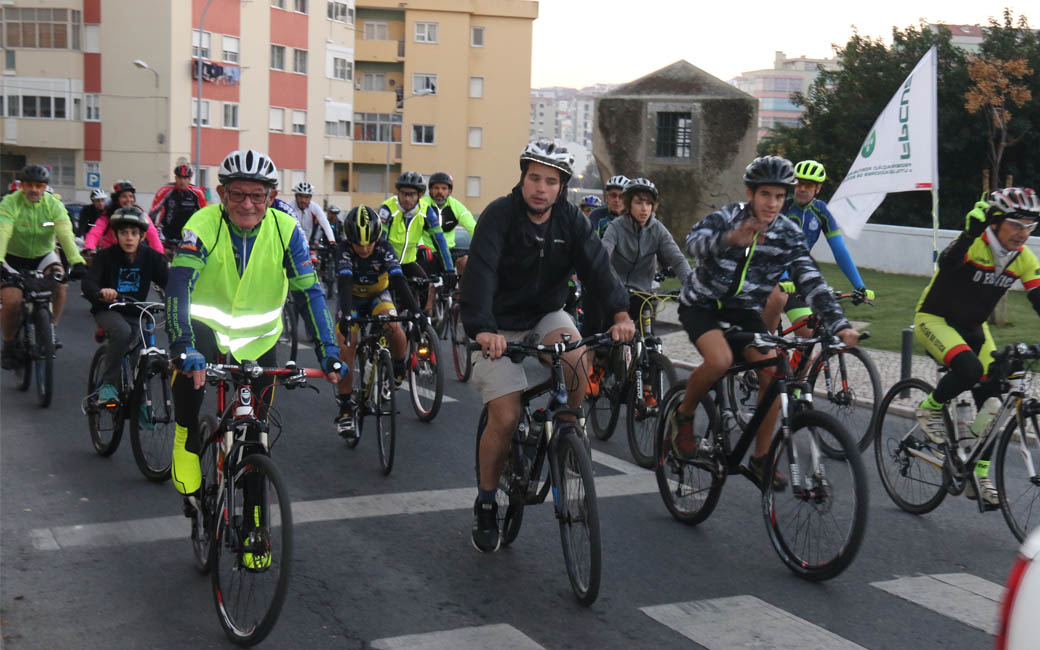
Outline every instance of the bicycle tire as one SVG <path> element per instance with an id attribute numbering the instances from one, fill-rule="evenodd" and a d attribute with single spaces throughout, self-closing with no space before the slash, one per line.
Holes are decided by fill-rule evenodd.
<path id="1" fill-rule="evenodd" d="M 173 443 L 175 431 L 175 424 L 172 408 L 171 379 L 172 373 L 165 357 L 146 360 L 150 367 L 141 371 L 143 376 L 135 390 L 128 412 L 130 439 L 135 460 L 140 471 L 149 481 L 162 483 L 171 477 Z"/>
<path id="2" fill-rule="evenodd" d="M 595 602 L 599 592 L 601 575 L 601 552 L 600 525 L 592 465 L 585 446 L 584 438 L 577 426 L 571 423 L 561 424 L 556 449 L 556 463 L 559 481 L 557 485 L 559 504 L 557 511 L 559 519 L 561 543 L 569 580 L 573 591 L 580 604 L 588 606 Z"/>
<path id="3" fill-rule="evenodd" d="M 752 369 L 739 374 L 727 374 L 724 378 L 724 387 L 728 403 L 731 407 L 737 423 L 741 429 L 745 428 L 753 417 L 758 399 L 758 377 Z"/>
<path id="4" fill-rule="evenodd" d="M 840 422 L 830 415 L 816 411 L 802 411 L 790 418 L 790 432 L 786 436 L 781 433 L 775 436 L 769 452 L 767 476 L 773 476 L 776 471 L 792 467 L 797 456 L 801 485 L 796 487 L 794 469 L 789 476 L 792 484 L 779 491 L 773 481 L 765 481 L 762 497 L 763 514 L 771 543 L 784 564 L 798 576 L 810 581 L 821 581 L 833 578 L 846 569 L 854 559 L 862 543 L 868 518 L 869 492 L 863 461 L 851 437 Z M 842 458 L 832 458 L 812 450 L 811 445 L 827 434 L 833 439 L 829 443 L 842 450 Z M 836 506 L 851 505 L 849 512 L 842 515 Z M 798 515 L 807 515 L 811 523 L 804 523 Z M 834 552 L 824 550 L 833 541 Z M 784 525 L 789 520 L 793 522 L 790 528 Z M 812 464 L 817 458 L 820 464 L 816 467 Z"/>
<path id="5" fill-rule="evenodd" d="M 1040 423 L 1038 417 L 1040 406 L 1032 399 L 1021 404 L 1023 421 L 1026 425 L 1025 436 L 1020 430 L 1015 441 L 1018 419 L 1013 417 L 1008 423 L 999 441 L 996 455 L 997 485 L 1001 509 L 1007 523 L 1018 542 L 1022 543 L 1032 530 L 1040 526 Z M 1026 461 L 1027 457 L 1031 461 L 1034 474 L 1030 475 Z"/>
<path id="6" fill-rule="evenodd" d="M 457 304 L 452 307 L 450 319 L 451 323 L 451 335 L 453 360 L 457 379 L 464 383 L 470 379 L 472 371 L 472 356 L 469 350 L 469 340 L 461 320 L 461 307 Z"/>
<path id="7" fill-rule="evenodd" d="M 376 366 L 373 370 L 375 375 L 373 388 L 376 392 L 373 401 L 376 420 L 376 435 L 380 463 L 383 475 L 389 475 L 392 470 L 395 456 L 396 436 L 396 387 L 394 379 L 392 362 L 389 352 L 385 350 L 381 350 L 376 361 Z"/>
<path id="8" fill-rule="evenodd" d="M 209 574 L 212 566 L 214 547 L 211 543 L 216 525 L 216 506 L 219 488 L 218 475 L 218 465 L 222 465 L 220 445 L 220 439 L 210 439 L 218 426 L 216 418 L 211 415 L 206 415 L 199 418 L 199 435 L 203 446 L 199 455 L 201 472 L 200 494 L 203 502 L 203 511 L 201 519 L 203 524 L 202 530 L 193 522 L 191 538 L 196 569 L 203 575 Z"/>
<path id="9" fill-rule="evenodd" d="M 53 398 L 54 358 L 55 354 L 54 343 L 53 317 L 49 309 L 38 305 L 34 312 L 34 317 L 36 334 L 35 349 L 31 355 L 36 382 L 37 404 L 42 408 L 49 407 Z"/>
<path id="10" fill-rule="evenodd" d="M 620 348 L 614 348 L 609 351 L 608 357 L 604 362 L 603 369 L 604 373 L 600 383 L 598 394 L 594 396 L 590 395 L 586 396 L 587 406 L 587 419 L 596 438 L 602 441 L 609 440 L 615 432 L 620 410 L 620 404 L 626 396 L 624 392 L 625 383 L 622 377 L 627 369 L 622 370 L 621 377 L 616 373 L 618 364 L 616 355 L 621 354 Z"/>
<path id="11" fill-rule="evenodd" d="M 432 326 L 427 326 L 420 331 L 416 340 L 410 341 L 408 360 L 408 378 L 410 401 L 417 418 L 422 422 L 430 422 L 437 416 L 443 400 L 444 390 L 444 369 L 441 363 L 439 342 L 437 334 Z M 425 354 L 419 353 L 423 348 L 427 349 Z"/>
<path id="12" fill-rule="evenodd" d="M 434 298 L 433 307 L 433 311 L 431 318 L 433 329 L 439 339 L 446 340 L 448 333 L 448 311 L 445 306 L 446 298 L 438 291 Z"/>
<path id="13" fill-rule="evenodd" d="M 498 527 L 500 532 L 500 546 L 507 546 L 515 540 L 521 528 L 526 501 L 524 497 L 528 486 L 527 478 L 516 473 L 516 464 L 514 456 L 515 446 L 511 443 L 509 456 L 500 476 L 496 494 Z M 475 455 L 475 473 L 478 486 L 480 482 L 480 444 L 486 426 L 488 414 L 485 406 L 478 421 Z"/>
<path id="14" fill-rule="evenodd" d="M 716 451 L 706 454 L 699 452 L 692 458 L 683 458 L 673 446 L 668 423 L 672 413 L 679 407 L 685 392 L 685 384 L 679 384 L 672 387 L 665 396 L 661 415 L 659 419 L 655 447 L 656 464 L 655 471 L 659 492 L 668 511 L 677 520 L 688 525 L 696 525 L 707 519 L 716 507 L 726 477 L 722 454 Z M 693 429 L 695 434 L 700 431 L 713 436 L 718 424 L 718 417 L 715 405 L 710 395 L 706 394 L 698 405 L 694 413 Z"/>
<path id="15" fill-rule="evenodd" d="M 93 403 L 98 389 L 102 382 L 104 359 L 109 344 L 105 342 L 98 347 L 91 362 L 88 374 L 87 391 L 86 396 L 87 405 L 85 409 L 88 417 L 88 426 L 93 447 L 98 455 L 105 457 L 111 456 L 117 450 L 122 437 L 123 419 L 120 415 L 118 408 L 96 408 Z"/>
<path id="16" fill-rule="evenodd" d="M 16 336 L 17 345 L 18 361 L 19 365 L 16 370 L 17 384 L 17 389 L 22 392 L 27 392 L 32 383 L 34 374 L 33 369 L 32 357 L 28 340 L 28 328 L 32 326 L 28 321 L 29 312 L 24 307 L 21 312 L 21 317 L 22 321 Z"/>
<path id="17" fill-rule="evenodd" d="M 649 360 L 647 372 L 643 378 L 644 396 L 636 396 L 635 381 L 630 382 L 630 390 L 628 391 L 626 420 L 629 449 L 637 465 L 646 469 L 654 469 L 658 457 L 655 452 L 655 443 L 660 407 L 665 394 L 677 381 L 675 369 L 670 359 L 655 350 L 646 350 Z M 635 372 L 643 372 L 642 368 L 637 365 Z"/>
<path id="18" fill-rule="evenodd" d="M 947 472 L 944 467 L 944 450 L 930 441 L 921 430 L 914 416 L 914 411 L 923 399 L 933 391 L 933 387 L 922 379 L 910 378 L 898 382 L 887 392 L 879 407 L 874 429 L 874 448 L 876 465 L 885 491 L 896 505 L 904 511 L 918 515 L 927 513 L 939 506 L 947 495 Z M 900 396 L 905 391 L 907 396 Z"/>
<path id="19" fill-rule="evenodd" d="M 256 453 L 245 457 L 235 468 L 234 475 L 228 477 L 227 491 L 233 492 L 235 512 L 218 513 L 218 526 L 213 542 L 214 546 L 211 578 L 218 618 L 229 639 L 238 645 L 247 646 L 255 645 L 265 638 L 276 623 L 286 596 L 291 570 L 293 539 L 291 504 L 287 489 L 273 461 L 267 455 Z M 270 596 L 260 603 L 255 582 L 271 585 Z M 231 531 L 231 526 L 248 526 L 251 530 L 247 536 L 241 531 Z M 218 509 L 228 510 L 226 492 L 221 496 Z M 257 551 L 249 562 L 250 548 Z M 248 503 L 256 498 L 258 503 Z"/>
<path id="20" fill-rule="evenodd" d="M 843 424 L 853 437 L 859 453 L 864 452 L 870 445 L 881 402 L 883 398 L 879 373 L 871 357 L 863 348 L 854 347 L 840 350 L 832 349 L 822 353 L 813 361 L 807 380 L 811 393 L 816 387 L 817 381 L 825 380 L 827 368 L 831 371 L 834 389 L 829 396 L 818 398 L 814 395 L 813 409 L 830 414 Z M 831 456 L 841 453 L 839 449 L 821 445 L 821 450 Z M 857 370 L 849 368 L 849 362 L 854 357 L 862 366 Z M 863 423 L 863 414 L 858 411 L 858 407 L 871 409 L 869 416 Z M 834 358 L 839 362 L 836 368 L 827 364 Z M 869 387 L 864 382 L 864 374 Z"/>
<path id="21" fill-rule="evenodd" d="M 278 340 L 289 347 L 289 360 L 295 362 L 297 358 L 299 342 L 297 325 L 298 319 L 296 308 L 291 296 L 285 303 L 282 310 L 282 332 Z"/>

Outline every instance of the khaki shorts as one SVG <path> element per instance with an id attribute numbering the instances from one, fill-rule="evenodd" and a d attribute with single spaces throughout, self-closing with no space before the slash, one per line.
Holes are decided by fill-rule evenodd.
<path id="1" fill-rule="evenodd" d="M 526 389 L 528 385 L 523 365 L 514 363 L 506 357 L 493 361 L 486 359 L 480 351 L 472 352 L 473 366 L 472 381 L 480 393 L 485 404 L 492 400 L 514 392 L 520 392 Z M 533 329 L 520 331 L 498 331 L 509 342 L 520 342 L 530 333 L 535 333 L 539 342 L 552 331 L 563 329 L 571 329 L 577 331 L 574 321 L 565 311 L 560 310 L 544 315 Z"/>

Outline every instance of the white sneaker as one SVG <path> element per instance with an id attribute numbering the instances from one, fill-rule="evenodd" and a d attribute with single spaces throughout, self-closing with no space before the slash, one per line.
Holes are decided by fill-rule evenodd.
<path id="1" fill-rule="evenodd" d="M 943 409 L 934 410 L 930 409 L 918 408 L 914 414 L 922 430 L 929 439 L 936 444 L 942 444 L 947 442 L 947 433 Z"/>
<path id="2" fill-rule="evenodd" d="M 988 475 L 984 476 L 980 476 L 976 475 L 976 482 L 978 486 L 979 493 L 981 493 L 984 502 L 991 505 L 999 506 L 999 493 L 995 486 Z"/>

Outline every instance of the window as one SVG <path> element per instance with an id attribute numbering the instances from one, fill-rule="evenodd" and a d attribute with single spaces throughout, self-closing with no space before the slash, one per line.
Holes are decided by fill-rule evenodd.
<path id="1" fill-rule="evenodd" d="M 435 125 L 428 125 L 414 124 L 412 131 L 412 144 L 435 144 Z"/>
<path id="2" fill-rule="evenodd" d="M 397 113 L 390 114 L 368 113 L 354 113 L 353 138 L 356 141 L 381 142 L 401 142 L 401 115 Z"/>
<path id="3" fill-rule="evenodd" d="M 100 95 L 96 94 L 84 94 L 84 121 L 100 121 Z"/>
<path id="4" fill-rule="evenodd" d="M 271 45 L 271 68 L 277 70 L 285 70 L 285 47 L 278 45 Z"/>
<path id="5" fill-rule="evenodd" d="M 306 111 L 293 110 L 292 113 L 292 133 L 301 135 L 306 134 Z"/>
<path id="6" fill-rule="evenodd" d="M 483 131 L 482 127 L 469 127 L 468 134 L 468 146 L 471 148 L 482 148 L 482 139 Z"/>
<path id="7" fill-rule="evenodd" d="M 284 132 L 285 110 L 281 108 L 269 108 L 269 130 L 276 132 Z"/>
<path id="8" fill-rule="evenodd" d="M 482 26 L 473 26 L 471 29 L 471 46 L 476 47 L 484 47 L 485 28 Z"/>
<path id="9" fill-rule="evenodd" d="M 437 88 L 437 75 L 425 73 L 413 73 L 413 94 L 436 94 Z"/>
<path id="10" fill-rule="evenodd" d="M 469 84 L 469 98 L 483 98 L 484 94 L 484 77 L 470 77 Z"/>
<path id="11" fill-rule="evenodd" d="M 351 80 L 353 76 L 352 62 L 342 58 L 334 57 L 333 62 L 333 78 L 344 80 Z"/>
<path id="12" fill-rule="evenodd" d="M 271 6 L 276 7 L 282 9 L 286 9 L 286 0 L 271 0 Z"/>
<path id="13" fill-rule="evenodd" d="M 7 95 L 7 111 L 6 115 L 9 117 L 18 117 L 20 114 L 20 95 Z"/>
<path id="14" fill-rule="evenodd" d="M 294 11 L 301 13 L 308 13 L 308 0 L 294 0 Z"/>
<path id="15" fill-rule="evenodd" d="M 477 176 L 469 176 L 467 178 L 466 193 L 467 197 L 479 197 L 481 192 L 481 177 Z"/>
<path id="16" fill-rule="evenodd" d="M 373 73 L 367 72 L 362 74 L 361 85 L 361 89 L 367 91 L 382 91 L 386 89 L 385 77 L 384 73 Z"/>
<path id="17" fill-rule="evenodd" d="M 331 137 L 349 137 L 350 133 L 350 121 L 344 120 L 337 120 L 333 121 L 325 121 L 325 135 Z"/>
<path id="18" fill-rule="evenodd" d="M 66 97 L 53 97 L 54 116 L 55 119 L 67 119 L 66 104 Z"/>
<path id="19" fill-rule="evenodd" d="M 691 158 L 691 141 L 692 121 L 691 112 L 657 112 L 657 138 L 656 153 L 657 157 L 682 158 Z"/>
<path id="20" fill-rule="evenodd" d="M 201 32 L 198 30 L 192 30 L 192 56 L 196 58 L 202 58 L 206 59 L 210 58 L 211 37 L 211 33 L 207 32 Z"/>
<path id="21" fill-rule="evenodd" d="M 239 104 L 230 102 L 223 102 L 223 119 L 222 126 L 226 129 L 235 129 L 239 128 Z"/>
<path id="22" fill-rule="evenodd" d="M 384 22 L 376 22 L 366 21 L 364 24 L 363 36 L 365 40 L 389 40 L 389 36 L 388 23 Z"/>
<path id="23" fill-rule="evenodd" d="M 194 182 L 198 187 L 205 188 L 210 188 L 209 177 L 209 173 L 210 171 L 208 167 L 200 166 L 194 178 Z"/>
<path id="24" fill-rule="evenodd" d="M 308 52 L 305 50 L 294 49 L 293 54 L 293 72 L 305 74 L 307 73 L 307 58 Z"/>
<path id="25" fill-rule="evenodd" d="M 767 77 L 756 80 L 754 89 L 759 90 L 773 92 L 793 92 L 802 90 L 802 81 L 798 78 L 772 77 Z"/>
<path id="26" fill-rule="evenodd" d="M 790 98 L 783 97 L 763 98 L 759 99 L 761 110 L 772 111 L 784 111 L 801 112 L 802 108 L 794 103 Z"/>
<path id="27" fill-rule="evenodd" d="M 33 118 L 37 117 L 37 103 L 38 98 L 35 96 L 22 95 L 21 99 L 22 99 L 21 113 L 23 118 Z"/>
<path id="28" fill-rule="evenodd" d="M 16 60 L 15 51 L 11 49 L 5 49 L 4 52 L 4 70 L 15 70 L 16 64 L 15 66 Z"/>
<path id="29" fill-rule="evenodd" d="M 201 126 L 210 126 L 210 100 L 203 100 L 201 103 Z M 199 115 L 199 104 L 197 99 L 193 98 L 192 103 L 192 124 L 193 126 L 197 124 L 197 118 Z"/>
<path id="30" fill-rule="evenodd" d="M 415 27 L 415 42 L 433 43 L 437 43 L 438 27 L 438 23 L 434 22 L 416 22 Z"/>
<path id="31" fill-rule="evenodd" d="M 239 38 L 225 35 L 222 37 L 223 61 L 233 63 L 239 63 Z"/>
<path id="32" fill-rule="evenodd" d="M 334 20 L 351 24 L 354 22 L 354 9 L 349 7 L 347 3 L 334 1 L 331 0 L 327 2 L 327 15 L 330 20 Z"/>
<path id="33" fill-rule="evenodd" d="M 3 41 L 6 48 L 39 48 L 80 50 L 81 12 L 77 10 L 42 8 L 17 8 L 9 6 L 3 9 Z"/>

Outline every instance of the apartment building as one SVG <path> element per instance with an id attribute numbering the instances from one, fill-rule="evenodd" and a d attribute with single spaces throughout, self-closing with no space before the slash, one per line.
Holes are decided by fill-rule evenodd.
<path id="1" fill-rule="evenodd" d="M 740 76 L 730 80 L 730 84 L 759 99 L 759 112 L 758 139 L 760 140 L 768 134 L 769 130 L 777 126 L 798 126 L 803 109 L 791 100 L 791 96 L 796 92 L 806 93 L 820 70 L 836 69 L 839 65 L 836 59 L 817 59 L 802 57 L 788 58 L 784 52 L 776 51 L 773 68 L 743 72 Z"/>

